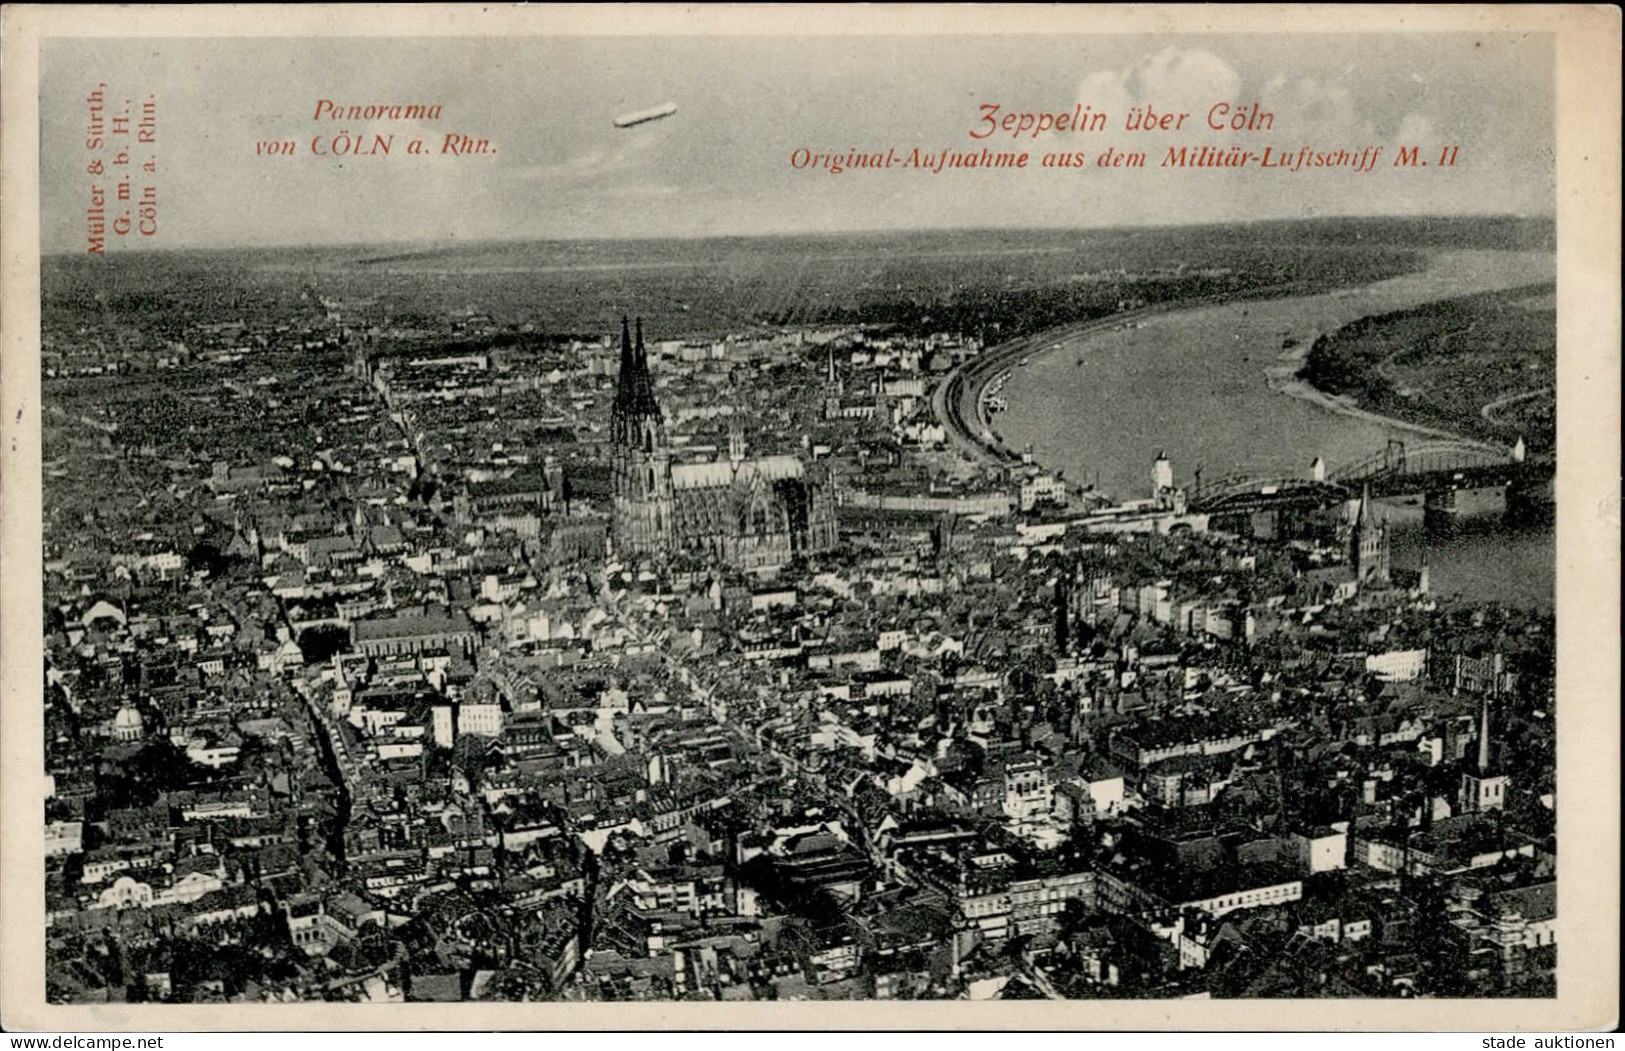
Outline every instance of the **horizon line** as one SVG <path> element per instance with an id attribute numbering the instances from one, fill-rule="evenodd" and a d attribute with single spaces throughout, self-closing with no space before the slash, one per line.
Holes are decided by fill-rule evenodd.
<path id="1" fill-rule="evenodd" d="M 374 241 L 206 243 L 164 246 L 125 245 L 100 258 L 104 261 L 121 256 L 152 256 L 185 252 L 329 250 L 442 250 L 455 247 L 477 247 L 551 243 L 625 243 L 774 240 L 779 239 L 963 233 L 1020 233 L 1115 232 L 1299 224 L 1346 221 L 1393 221 L 1416 222 L 1507 221 L 1556 223 L 1556 213 L 1493 212 L 1489 213 L 1362 214 L 1344 213 L 1328 215 L 1114 225 L 1040 226 L 952 226 L 868 227 L 836 230 L 644 235 L 547 235 L 461 239 L 413 239 Z M 88 252 L 40 249 L 39 260 L 85 258 Z"/>

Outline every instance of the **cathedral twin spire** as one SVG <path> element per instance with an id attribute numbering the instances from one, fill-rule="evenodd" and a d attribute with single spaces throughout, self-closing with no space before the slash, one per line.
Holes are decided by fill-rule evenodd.
<path id="1" fill-rule="evenodd" d="M 660 423 L 660 411 L 654 395 L 642 330 L 641 318 L 637 319 L 635 341 L 627 320 L 623 315 L 622 324 L 620 366 L 617 388 L 612 407 L 612 427 L 617 440 L 634 441 L 643 431 L 645 422 Z"/>
<path id="2" fill-rule="evenodd" d="M 661 412 L 655 394 L 641 324 L 622 319 L 619 378 L 612 403 L 613 551 L 637 553 L 682 550 L 710 553 L 744 568 L 781 564 L 798 551 L 827 551 L 837 540 L 833 501 L 818 483 L 803 479 L 799 461 L 790 469 L 776 462 L 761 470 L 750 469 L 744 433 L 737 427 L 731 428 L 727 463 L 672 465 Z"/>

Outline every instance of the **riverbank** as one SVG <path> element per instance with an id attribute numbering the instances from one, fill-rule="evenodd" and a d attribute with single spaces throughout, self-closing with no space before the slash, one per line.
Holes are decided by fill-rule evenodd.
<path id="1" fill-rule="evenodd" d="M 1378 424 L 1395 429 L 1458 442 L 1490 452 L 1501 453 L 1507 451 L 1502 447 L 1458 433 L 1374 411 L 1363 407 L 1347 396 L 1328 394 L 1298 376 L 1307 356 L 1309 344 L 1305 342 L 1281 354 L 1277 364 L 1264 369 L 1267 387 L 1276 393 L 1310 403 L 1333 413 Z"/>
<path id="2" fill-rule="evenodd" d="M 1373 311 L 1337 327 L 1326 327 L 1300 340 L 1297 354 L 1280 359 L 1294 369 L 1271 369 L 1271 387 L 1294 396 L 1311 398 L 1333 411 L 1361 410 L 1424 434 L 1450 437 L 1482 449 L 1507 449 L 1522 435 L 1531 454 L 1549 451 L 1553 444 L 1551 403 L 1536 401 L 1555 371 L 1555 312 L 1550 281 L 1506 285 L 1504 281 L 1491 288 L 1463 291 L 1392 310 Z M 1494 409 L 1522 406 L 1519 426 L 1496 426 Z M 1429 263 L 1436 270 L 1450 266 L 1437 255 Z"/>

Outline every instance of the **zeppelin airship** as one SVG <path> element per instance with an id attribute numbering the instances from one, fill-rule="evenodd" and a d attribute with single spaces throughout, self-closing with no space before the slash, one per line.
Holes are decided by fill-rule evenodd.
<path id="1" fill-rule="evenodd" d="M 613 123 L 617 128 L 627 128 L 651 121 L 661 119 L 674 114 L 677 110 L 675 103 L 668 102 L 662 105 L 625 114 L 616 118 Z"/>

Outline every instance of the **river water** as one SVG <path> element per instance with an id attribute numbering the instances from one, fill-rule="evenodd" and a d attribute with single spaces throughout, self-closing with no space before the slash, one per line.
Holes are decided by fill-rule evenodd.
<path id="1" fill-rule="evenodd" d="M 1271 388 L 1267 369 L 1290 372 L 1292 354 L 1300 354 L 1319 336 L 1366 315 L 1401 309 L 1440 299 L 1553 279 L 1556 259 L 1548 253 L 1463 250 L 1436 253 L 1426 270 L 1358 289 L 1318 295 L 1196 308 L 1150 317 L 1139 328 L 1093 333 L 1036 356 L 1013 371 L 1004 390 L 1009 409 L 994 418 L 994 429 L 1011 449 L 1031 444 L 1036 459 L 1075 483 L 1094 482 L 1118 499 L 1150 495 L 1151 464 L 1160 450 L 1170 456 L 1178 484 L 1192 486 L 1197 468 L 1208 483 L 1233 474 L 1273 477 L 1307 476 L 1317 455 L 1332 469 L 1380 453 L 1390 437 L 1416 445 L 1431 436 L 1385 420 L 1345 414 Z M 1414 569 L 1427 552 L 1433 593 L 1547 609 L 1554 606 L 1556 548 L 1552 525 L 1514 526 L 1501 520 L 1502 498 L 1494 492 L 1461 495 L 1457 526 L 1446 535 L 1424 532 L 1420 500 L 1384 502 L 1393 530 L 1394 566 Z M 1297 351 L 1282 350 L 1288 338 L 1298 340 Z"/>

